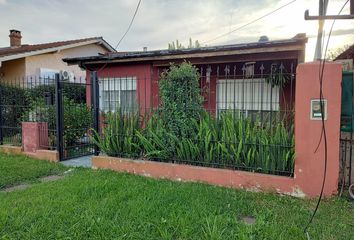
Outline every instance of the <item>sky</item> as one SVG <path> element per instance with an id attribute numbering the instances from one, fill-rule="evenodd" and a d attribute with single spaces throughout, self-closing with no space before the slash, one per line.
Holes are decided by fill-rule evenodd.
<path id="1" fill-rule="evenodd" d="M 265 35 L 271 40 L 291 38 L 298 33 L 306 33 L 309 39 L 306 49 L 306 60 L 310 62 L 313 58 L 318 25 L 317 21 L 304 21 L 304 10 L 309 9 L 311 15 L 318 15 L 318 0 L 299 0 L 263 19 L 240 30 L 214 41 L 210 40 L 225 33 L 229 32 L 291 1 L 292 0 L 142 0 L 138 13 L 131 29 L 118 47 L 117 51 L 140 50 L 147 46 L 149 50 L 167 48 L 168 43 L 177 39 L 187 45 L 190 37 L 194 40 L 198 40 L 205 46 L 253 42 L 258 41 L 260 36 Z M 125 32 L 135 10 L 138 0 L 0 0 L 0 47 L 5 47 L 9 45 L 9 29 L 16 29 L 22 31 L 22 44 L 31 44 L 98 36 L 103 36 L 112 46 L 116 46 L 119 40 Z M 341 47 L 354 44 L 354 20 L 337 20 L 334 26 L 333 32 L 329 45 L 329 50 L 334 50 Z M 346 0 L 329 0 L 328 14 L 337 14 Z M 331 21 L 326 21 L 325 32 L 329 32 Z M 349 14 L 349 4 L 342 13 Z"/>

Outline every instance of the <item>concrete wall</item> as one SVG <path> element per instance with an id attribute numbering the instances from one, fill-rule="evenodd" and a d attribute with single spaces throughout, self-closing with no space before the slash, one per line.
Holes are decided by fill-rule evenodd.
<path id="1" fill-rule="evenodd" d="M 64 58 L 77 57 L 82 57 L 89 56 L 98 55 L 98 53 L 105 53 L 106 51 L 102 46 L 94 44 L 87 45 L 78 47 L 64 50 L 58 52 L 39 55 L 32 56 L 26 58 L 26 63 L 25 76 L 39 76 L 39 68 L 46 68 L 56 70 L 63 70 L 72 71 L 77 78 L 82 77 L 80 78 L 85 78 L 85 71 L 82 71 L 77 65 L 69 66 L 61 60 Z"/>
<path id="2" fill-rule="evenodd" d="M 22 141 L 23 151 L 26 152 L 35 152 L 39 149 L 47 149 L 49 145 L 48 142 L 48 123 L 46 122 L 22 122 Z"/>
<path id="3" fill-rule="evenodd" d="M 310 120 L 310 106 L 311 100 L 319 99 L 320 93 L 320 83 L 319 79 L 320 65 L 318 61 L 312 63 L 300 64 L 297 69 L 296 88 L 295 117 L 295 150 L 296 154 L 295 171 L 295 180 L 303 192 L 316 196 L 320 194 L 322 184 L 324 176 L 325 160 L 325 150 L 324 137 L 320 143 L 319 142 L 321 138 L 322 124 L 322 120 Z M 341 96 L 342 68 L 341 64 L 327 62 L 325 65 L 323 79 L 323 93 L 324 97 L 327 101 L 327 119 L 325 123 L 327 139 L 327 169 L 324 195 L 327 196 L 337 193 L 339 176 L 339 162 L 340 128 L 341 106 Z M 318 150 L 316 150 L 319 143 Z"/>

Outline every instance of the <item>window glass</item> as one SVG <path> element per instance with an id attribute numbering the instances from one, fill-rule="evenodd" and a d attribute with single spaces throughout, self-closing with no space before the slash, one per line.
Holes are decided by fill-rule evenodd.
<path id="1" fill-rule="evenodd" d="M 218 112 L 223 111 L 229 110 L 233 110 L 239 114 L 248 115 L 260 111 L 265 113 L 279 110 L 279 87 L 275 86 L 273 87 L 265 81 L 265 79 L 222 79 L 217 81 L 217 108 Z"/>
<path id="2" fill-rule="evenodd" d="M 99 80 L 100 98 L 100 110 L 106 112 L 110 111 L 113 112 L 118 110 L 118 109 L 129 112 L 135 111 L 137 103 L 136 98 L 136 77 L 126 77 L 124 78 L 104 78 Z"/>

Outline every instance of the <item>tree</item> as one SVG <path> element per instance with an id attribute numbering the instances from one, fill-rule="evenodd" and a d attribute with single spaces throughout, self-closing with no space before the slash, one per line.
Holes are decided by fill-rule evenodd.
<path id="1" fill-rule="evenodd" d="M 347 44 L 342 47 L 341 47 L 334 49 L 329 50 L 326 58 L 329 60 L 333 60 L 337 57 L 342 53 L 348 49 L 349 49 L 350 46 Z"/>
<path id="2" fill-rule="evenodd" d="M 178 41 L 177 39 L 175 43 L 174 41 L 170 43 L 168 43 L 168 50 L 172 50 L 185 49 L 185 46 Z M 193 48 L 197 48 L 201 47 L 201 46 L 198 40 L 197 40 L 193 42 L 192 38 L 189 38 L 189 43 L 187 48 L 189 49 Z"/>

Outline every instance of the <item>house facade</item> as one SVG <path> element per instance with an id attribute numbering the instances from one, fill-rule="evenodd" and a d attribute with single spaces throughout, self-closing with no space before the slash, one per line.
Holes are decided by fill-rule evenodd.
<path id="1" fill-rule="evenodd" d="M 102 37 L 97 37 L 64 41 L 31 45 L 27 44 L 22 44 L 21 38 L 22 40 L 21 32 L 17 30 L 10 30 L 10 46 L 6 47 L 0 48 L 0 81 L 4 82 L 8 82 L 27 77 L 52 77 L 54 73 L 58 73 L 61 71 L 66 71 L 70 73 L 70 75 L 80 78 L 81 77 L 85 78 L 85 72 L 77 66 L 69 66 L 62 61 L 63 58 L 74 57 L 98 56 L 100 54 L 115 51 Z"/>
<path id="2" fill-rule="evenodd" d="M 251 43 L 198 48 L 194 49 L 164 50 L 117 53 L 99 56 L 81 57 L 63 59 L 70 65 L 78 65 L 87 70 L 87 77 L 95 70 L 99 78 L 100 100 L 100 109 L 105 112 L 114 111 L 118 108 L 125 108 L 130 109 L 138 106 L 141 113 L 159 107 L 159 82 L 161 73 L 168 69 L 172 63 L 177 64 L 186 61 L 191 63 L 197 67 L 200 75 L 200 85 L 201 93 L 204 99 L 204 107 L 210 112 L 217 113 L 224 110 L 233 110 L 248 115 L 258 111 L 269 112 L 284 110 L 292 112 L 295 95 L 292 93 L 295 88 L 295 71 L 298 64 L 304 62 L 305 46 L 307 39 L 306 34 L 299 34 L 292 38 L 283 40 L 271 41 L 261 38 L 259 42 Z M 90 89 L 87 90 L 87 101 L 90 102 Z M 280 80 L 275 77 L 282 73 Z"/>

